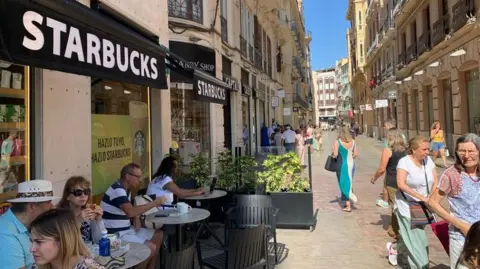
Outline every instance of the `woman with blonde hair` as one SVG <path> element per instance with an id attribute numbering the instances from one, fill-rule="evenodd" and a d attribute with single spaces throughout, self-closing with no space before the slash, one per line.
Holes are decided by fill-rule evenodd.
<path id="1" fill-rule="evenodd" d="M 354 159 L 358 156 L 358 152 L 353 139 L 351 135 L 348 127 L 343 127 L 339 129 L 338 138 L 334 143 L 332 150 L 333 157 L 337 159 L 338 168 L 336 173 L 339 186 L 341 194 L 341 200 L 345 202 L 345 205 L 343 211 L 347 212 L 351 212 L 351 201 L 356 202 L 358 198 L 353 194 L 352 189 L 353 178 L 355 170 L 355 164 Z"/>
<path id="2" fill-rule="evenodd" d="M 407 266 L 412 269 L 425 269 L 429 267 L 428 247 L 427 236 L 425 230 L 425 225 L 412 225 L 412 218 L 410 210 L 410 203 L 419 203 L 425 211 L 432 190 L 436 188 L 438 180 L 434 162 L 429 156 L 429 140 L 421 136 L 416 136 L 409 141 L 409 154 L 398 161 L 397 170 L 397 181 L 398 189 L 395 200 L 397 217 L 399 226 L 399 239 L 397 243 L 398 258 L 398 262 L 401 267 Z"/>
<path id="3" fill-rule="evenodd" d="M 85 242 L 90 242 L 97 243 L 101 238 L 101 232 L 105 227 L 102 219 L 103 211 L 100 206 L 90 203 L 91 199 L 91 185 L 89 181 L 83 177 L 79 176 L 73 176 L 68 179 L 64 187 L 62 198 L 57 206 L 59 208 L 70 209 L 76 217 L 79 224 L 82 237 Z"/>
<path id="4" fill-rule="evenodd" d="M 446 145 L 444 136 L 444 132 L 441 125 L 439 121 L 435 121 L 431 126 L 430 133 L 430 142 L 431 144 L 432 158 L 434 162 L 437 159 L 439 154 L 443 161 L 443 167 L 446 168 L 447 164 L 445 152 Z"/>
<path id="5" fill-rule="evenodd" d="M 104 267 L 95 262 L 90 256 L 90 253 L 83 241 L 80 234 L 80 230 L 76 219 L 71 210 L 65 209 L 52 209 L 40 215 L 31 223 L 30 232 L 32 242 L 31 251 L 34 257 L 36 265 L 41 269 L 103 269 Z"/>

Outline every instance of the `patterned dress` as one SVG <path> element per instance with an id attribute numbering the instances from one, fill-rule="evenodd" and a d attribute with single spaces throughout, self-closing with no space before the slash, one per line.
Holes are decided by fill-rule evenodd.
<path id="1" fill-rule="evenodd" d="M 342 198 L 342 200 L 346 201 L 350 200 L 356 203 L 357 199 L 353 193 L 352 188 L 353 178 L 355 170 L 355 165 L 354 161 L 353 154 L 355 147 L 355 141 L 352 142 L 352 149 L 346 149 L 338 139 L 338 153 L 337 162 L 339 166 L 337 170 L 337 178 Z"/>

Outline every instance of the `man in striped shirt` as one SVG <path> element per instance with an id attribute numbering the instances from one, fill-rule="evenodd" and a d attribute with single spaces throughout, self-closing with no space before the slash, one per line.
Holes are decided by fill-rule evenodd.
<path id="1" fill-rule="evenodd" d="M 147 204 L 139 206 L 133 206 L 130 200 L 130 189 L 138 186 L 141 182 L 141 170 L 139 166 L 133 163 L 124 166 L 121 171 L 120 179 L 108 188 L 101 202 L 101 206 L 103 210 L 103 219 L 106 227 L 109 233 L 118 233 L 120 239 L 127 242 L 132 242 L 144 244 L 150 248 L 151 252 L 151 256 L 146 262 L 147 268 L 155 268 L 156 259 L 163 241 L 163 232 L 160 230 L 141 228 L 139 219 L 140 215 L 155 207 L 158 207 L 166 202 L 166 197 L 160 197 L 153 201 Z M 132 227 L 130 223 L 131 219 L 135 225 Z"/>

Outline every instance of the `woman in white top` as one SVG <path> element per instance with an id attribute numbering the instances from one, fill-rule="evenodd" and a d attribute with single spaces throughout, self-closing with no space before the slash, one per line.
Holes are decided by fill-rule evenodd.
<path id="1" fill-rule="evenodd" d="M 174 157 L 170 156 L 163 159 L 158 169 L 152 178 L 153 178 L 147 189 L 147 195 L 154 195 L 157 197 L 166 196 L 167 200 L 166 205 L 171 205 L 174 200 L 174 195 L 180 198 L 182 198 L 204 194 L 202 188 L 192 190 L 179 188 L 173 179 L 175 173 L 178 166 L 177 161 Z"/>
<path id="2" fill-rule="evenodd" d="M 424 269 L 429 268 L 428 245 L 427 238 L 424 227 L 412 228 L 410 210 L 408 202 L 413 201 L 428 203 L 429 196 L 431 192 L 437 186 L 437 175 L 434 162 L 429 156 L 429 152 L 430 144 L 428 139 L 424 137 L 419 136 L 412 138 L 409 142 L 409 153 L 398 162 L 397 169 L 397 184 L 399 189 L 396 194 L 396 210 L 399 226 L 399 232 L 400 236 L 397 247 L 398 255 L 398 265 L 405 266 L 407 262 L 410 269 Z M 405 260 L 408 256 L 408 262 Z"/>

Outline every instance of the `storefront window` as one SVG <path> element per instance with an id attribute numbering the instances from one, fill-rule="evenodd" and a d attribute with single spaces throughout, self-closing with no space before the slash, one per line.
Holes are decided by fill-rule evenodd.
<path id="1" fill-rule="evenodd" d="M 92 119 L 92 182 L 94 195 L 102 194 L 110 185 L 118 179 L 122 167 L 126 164 L 133 162 L 139 165 L 142 170 L 142 184 L 140 188 L 145 187 L 151 174 L 150 147 L 149 98 L 149 89 L 143 86 L 104 80 L 97 78 L 92 78 L 92 103 L 91 107 Z"/>
<path id="2" fill-rule="evenodd" d="M 210 131 L 210 112 L 209 103 L 200 101 L 194 100 L 194 91 L 190 89 L 179 89 L 171 88 L 171 110 L 172 138 L 174 147 L 179 147 L 179 153 L 183 160 L 183 165 L 188 165 L 191 159 L 190 155 L 192 154 L 205 153 L 207 157 L 209 157 L 211 148 Z"/>
<path id="3" fill-rule="evenodd" d="M 480 93 L 478 90 L 480 86 L 479 74 L 479 70 L 480 69 L 476 68 L 467 72 L 466 73 L 466 81 L 468 101 L 468 106 L 469 128 L 469 132 L 473 132 L 480 135 L 480 109 L 478 105 L 480 101 Z"/>
<path id="4" fill-rule="evenodd" d="M 14 64 L 0 60 L 0 130 L 1 148 L 0 171 L 0 214 L 2 213 L 3 203 L 7 200 L 15 197 L 18 183 L 23 182 L 30 179 L 29 146 L 30 136 L 29 123 L 30 115 L 28 106 L 30 89 L 29 84 L 29 67 Z"/>

